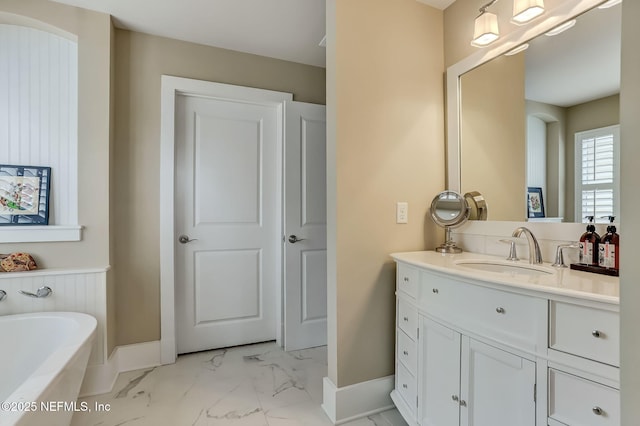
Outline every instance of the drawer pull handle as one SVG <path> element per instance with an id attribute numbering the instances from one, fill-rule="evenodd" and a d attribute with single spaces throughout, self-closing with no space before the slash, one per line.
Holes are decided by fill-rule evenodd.
<path id="1" fill-rule="evenodd" d="M 597 407 L 593 407 L 592 410 L 594 414 L 599 416 L 603 414 L 603 410 L 599 407 L 595 406 Z"/>
<path id="2" fill-rule="evenodd" d="M 601 332 L 598 330 L 593 330 L 591 334 L 592 334 L 592 336 L 596 338 L 600 338 L 601 336 Z"/>
<path id="3" fill-rule="evenodd" d="M 404 316 L 406 317 L 403 317 L 403 320 L 406 322 L 408 322 L 409 318 L 408 320 L 408 317 Z"/>
<path id="4" fill-rule="evenodd" d="M 465 407 L 467 406 L 467 404 L 465 400 L 460 400 L 460 406 Z"/>
<path id="5" fill-rule="evenodd" d="M 452 395 L 452 400 L 457 402 L 459 399 L 457 395 Z"/>
<path id="6" fill-rule="evenodd" d="M 404 389 L 408 389 L 408 385 L 406 384 L 404 384 L 402 385 Z"/>
<path id="7" fill-rule="evenodd" d="M 407 356 L 409 355 L 408 351 L 404 350 L 406 351 L 403 351 L 403 353 L 406 357 Z"/>
<path id="8" fill-rule="evenodd" d="M 433 293 L 438 294 L 439 292 L 440 291 L 436 288 L 433 288 L 432 291 Z"/>
<path id="9" fill-rule="evenodd" d="M 505 313 L 505 309 L 502 307 L 498 307 L 497 309 L 496 307 L 496 312 L 500 314 L 504 314 Z"/>

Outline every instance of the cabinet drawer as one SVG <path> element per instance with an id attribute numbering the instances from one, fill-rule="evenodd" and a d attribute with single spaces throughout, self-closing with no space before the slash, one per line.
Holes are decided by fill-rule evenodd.
<path id="1" fill-rule="evenodd" d="M 417 339 L 418 317 L 417 309 L 402 299 L 398 299 L 398 303 L 397 314 L 398 315 L 397 322 L 399 328 L 406 333 L 409 337 L 415 341 Z"/>
<path id="2" fill-rule="evenodd" d="M 403 292 L 412 297 L 415 298 L 417 297 L 418 287 L 419 271 L 418 269 L 405 264 L 399 263 L 397 273 L 397 289 L 402 292 Z"/>
<path id="3" fill-rule="evenodd" d="M 550 301 L 549 338 L 549 347 L 553 349 L 612 365 L 619 366 L 619 346 L 620 342 L 619 329 L 619 313 L 570 304 Z"/>
<path id="4" fill-rule="evenodd" d="M 547 334 L 547 301 L 545 300 L 466 283 L 425 273 L 421 278 L 424 288 L 420 296 L 428 313 L 470 331 L 495 340 L 532 350 L 546 350 Z"/>
<path id="5" fill-rule="evenodd" d="M 417 403 L 417 382 L 415 376 L 411 375 L 407 369 L 403 365 L 399 363 L 397 366 L 396 377 L 396 388 L 409 407 L 416 407 Z"/>
<path id="6" fill-rule="evenodd" d="M 411 374 L 415 376 L 417 372 L 417 343 L 409 337 L 401 330 L 397 328 L 397 355 L 398 361 L 402 363 L 408 370 Z"/>
<path id="7" fill-rule="evenodd" d="M 597 426 L 620 426 L 620 404 L 619 391 L 615 389 L 566 373 L 549 368 L 549 417 L 553 419 L 568 425 Z"/>

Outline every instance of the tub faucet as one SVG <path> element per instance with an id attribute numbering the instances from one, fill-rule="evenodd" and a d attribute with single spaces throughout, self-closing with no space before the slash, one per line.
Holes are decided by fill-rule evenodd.
<path id="1" fill-rule="evenodd" d="M 529 229 L 525 227 L 518 227 L 512 234 L 513 237 L 520 237 L 524 233 L 528 241 L 529 251 L 529 264 L 542 264 L 542 257 L 539 245 L 537 240 Z"/>

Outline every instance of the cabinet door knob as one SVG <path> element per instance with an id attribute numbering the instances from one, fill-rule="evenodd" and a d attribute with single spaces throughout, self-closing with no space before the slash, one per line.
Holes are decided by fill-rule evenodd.
<path id="1" fill-rule="evenodd" d="M 408 322 L 408 317 L 404 316 L 406 317 L 403 317 L 403 320 L 406 322 Z"/>
<path id="2" fill-rule="evenodd" d="M 404 350 L 406 351 L 403 351 L 403 353 L 406 357 L 407 356 L 409 355 L 408 351 Z"/>
<path id="3" fill-rule="evenodd" d="M 460 400 L 460 406 L 465 407 L 467 406 L 467 404 L 465 400 Z"/>
<path id="4" fill-rule="evenodd" d="M 408 385 L 406 384 L 404 384 L 402 385 L 404 389 L 408 389 Z"/>
<path id="5" fill-rule="evenodd" d="M 404 281 L 407 282 L 409 281 L 409 278 L 408 277 L 404 277 Z"/>
<path id="6" fill-rule="evenodd" d="M 459 399 L 457 395 L 452 395 L 452 400 L 457 402 Z"/>
<path id="7" fill-rule="evenodd" d="M 592 336 L 596 338 L 600 338 L 601 336 L 601 332 L 598 330 L 593 330 L 591 334 L 592 334 Z"/>
<path id="8" fill-rule="evenodd" d="M 592 408 L 592 410 L 594 414 L 599 416 L 603 414 L 603 410 L 600 407 L 596 406 Z"/>
<path id="9" fill-rule="evenodd" d="M 433 288 L 432 291 L 433 293 L 438 294 L 439 292 L 440 291 L 436 288 Z"/>
<path id="10" fill-rule="evenodd" d="M 502 307 L 498 307 L 497 309 L 496 307 L 496 312 L 500 314 L 504 314 L 505 313 L 505 309 Z"/>

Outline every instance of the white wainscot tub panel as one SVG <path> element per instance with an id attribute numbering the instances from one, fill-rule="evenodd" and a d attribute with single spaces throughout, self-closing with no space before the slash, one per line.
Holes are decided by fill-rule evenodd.
<path id="1" fill-rule="evenodd" d="M 60 312 L 65 311 L 86 313 L 95 317 L 98 323 L 95 339 L 89 361 L 89 366 L 104 364 L 107 359 L 106 330 L 107 323 L 106 278 L 107 267 L 102 269 L 84 269 L 80 270 L 62 269 L 39 270 L 26 272 L 0 273 L 0 290 L 4 290 L 8 294 L 0 304 L 0 315 L 6 315 L 36 312 Z M 45 298 L 33 298 L 19 293 L 19 289 L 35 294 L 41 286 L 48 286 L 53 290 L 52 294 Z"/>

